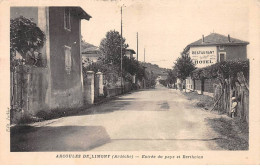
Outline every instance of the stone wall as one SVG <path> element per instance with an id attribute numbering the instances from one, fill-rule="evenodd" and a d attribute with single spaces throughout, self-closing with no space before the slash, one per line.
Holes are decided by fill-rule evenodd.
<path id="1" fill-rule="evenodd" d="M 14 72 L 11 72 L 11 109 L 16 109 L 11 113 L 13 123 L 18 123 L 22 118 L 27 117 L 31 118 L 38 116 L 39 111 L 44 119 L 44 115 L 50 115 L 54 113 L 58 110 L 63 110 L 77 108 L 82 107 L 83 105 L 87 106 L 106 97 L 111 97 L 123 94 L 132 91 L 132 84 L 129 82 L 124 82 L 124 92 L 122 87 L 104 88 L 103 81 L 103 75 L 100 71 L 96 74 L 92 71 L 87 71 L 86 75 L 84 78 L 83 90 L 80 81 L 76 86 L 66 90 L 62 89 L 63 90 L 52 89 L 49 83 L 49 68 L 35 67 L 23 65 L 16 67 Z M 51 95 L 48 94 L 48 90 L 51 90 Z"/>
<path id="2" fill-rule="evenodd" d="M 43 110 L 47 112 L 50 108 L 50 105 L 48 103 L 50 98 L 47 94 L 48 84 L 48 68 L 34 67 L 21 65 L 14 68 L 16 69 L 11 73 L 11 91 L 10 93 L 12 114 L 11 115 L 11 122 L 15 123 L 18 122 L 21 118 L 26 117 L 35 116 L 38 112 Z"/>

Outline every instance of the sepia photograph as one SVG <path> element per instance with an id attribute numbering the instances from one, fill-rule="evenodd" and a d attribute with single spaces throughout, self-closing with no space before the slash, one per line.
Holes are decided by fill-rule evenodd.
<path id="1" fill-rule="evenodd" d="M 236 0 L 183 0 L 161 0 L 87 1 L 49 3 L 41 1 L 13 3 L 9 2 L 5 10 L 10 17 L 6 17 L 6 28 L 8 36 L 5 48 L 10 57 L 5 56 L 8 64 L 4 80 L 8 80 L 9 86 L 3 89 L 9 94 L 5 98 L 9 105 L 3 108 L 6 114 L 2 119 L 8 118 L 6 133 L 8 140 L 6 148 L 10 156 L 29 156 L 51 153 L 53 159 L 72 159 L 74 164 L 87 164 L 84 159 L 100 162 L 119 158 L 125 163 L 135 160 L 165 160 L 172 165 L 176 160 L 191 160 L 206 164 L 204 152 L 209 152 L 212 160 L 217 152 L 223 152 L 222 161 L 216 164 L 230 163 L 226 156 L 236 154 L 229 160 L 235 162 L 235 155 L 242 152 L 243 159 L 237 162 L 245 164 L 260 163 L 259 150 L 255 148 L 254 142 L 259 138 L 259 116 L 251 114 L 258 111 L 251 94 L 259 92 L 253 87 L 259 78 L 251 78 L 255 73 L 259 75 L 259 69 L 252 69 L 256 64 L 255 52 L 259 41 L 259 29 L 251 27 L 254 20 L 260 19 L 259 15 L 253 15 L 251 6 L 260 6 L 260 1 Z M 252 157 L 252 149 L 256 150 L 256 156 Z M 168 151 L 167 155 L 161 154 Z"/>

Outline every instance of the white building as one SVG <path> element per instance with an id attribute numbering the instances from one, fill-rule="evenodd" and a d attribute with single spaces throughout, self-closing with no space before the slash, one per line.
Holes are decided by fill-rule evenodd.
<path id="1" fill-rule="evenodd" d="M 133 54 L 137 54 L 136 53 L 133 49 L 126 49 L 125 53 L 125 57 L 126 56 L 129 58 L 133 58 Z"/>

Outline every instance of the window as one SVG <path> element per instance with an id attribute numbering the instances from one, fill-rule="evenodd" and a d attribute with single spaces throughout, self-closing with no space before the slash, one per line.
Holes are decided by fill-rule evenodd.
<path id="1" fill-rule="evenodd" d="M 64 26 L 65 30 L 66 30 L 70 31 L 71 29 L 70 14 L 70 9 L 69 8 L 65 8 L 64 15 Z"/>
<path id="2" fill-rule="evenodd" d="M 64 45 L 65 55 L 65 72 L 66 70 L 67 74 L 70 74 L 72 65 L 71 60 L 71 47 L 65 46 Z"/>
<path id="3" fill-rule="evenodd" d="M 226 60 L 226 53 L 224 52 L 220 52 L 219 55 L 219 62 L 227 61 Z"/>
<path id="4" fill-rule="evenodd" d="M 224 50 L 224 46 L 219 46 L 219 50 Z"/>

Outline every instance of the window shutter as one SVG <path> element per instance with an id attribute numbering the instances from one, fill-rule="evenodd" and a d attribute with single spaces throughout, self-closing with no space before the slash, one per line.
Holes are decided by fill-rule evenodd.
<path id="1" fill-rule="evenodd" d="M 71 47 L 65 46 L 65 69 L 68 75 L 69 73 L 70 75 L 72 63 L 71 62 Z"/>

